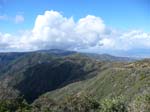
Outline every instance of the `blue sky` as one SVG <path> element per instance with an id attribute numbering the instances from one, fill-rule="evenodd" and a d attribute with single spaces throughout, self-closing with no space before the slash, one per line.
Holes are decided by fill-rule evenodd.
<path id="1" fill-rule="evenodd" d="M 46 11 L 56 11 L 64 17 L 68 19 L 72 17 L 74 22 L 78 23 L 78 21 L 82 18 L 84 18 L 89 15 L 93 15 L 94 17 L 98 17 L 102 20 L 106 27 L 106 29 L 112 29 L 114 30 L 110 32 L 112 32 L 117 30 L 118 34 L 113 34 L 116 35 L 120 35 L 120 33 L 124 32 L 124 34 L 121 34 L 123 35 L 128 32 L 133 32 L 133 30 L 137 33 L 136 35 L 140 32 L 141 35 L 144 35 L 145 32 L 148 38 L 149 37 L 150 27 L 150 0 L 0 0 L 0 29 L 1 35 L 3 35 L 7 33 L 11 35 L 13 37 L 12 38 L 17 36 L 18 32 L 23 32 L 27 30 L 33 30 L 35 27 L 35 23 L 37 19 L 38 15 L 44 15 Z M 144 45 L 142 48 L 138 46 L 137 47 L 136 49 L 144 49 Z M 139 45 L 143 45 L 144 44 L 139 43 Z M 135 49 L 134 47 L 129 50 Z M 107 40 L 105 39 L 101 39 L 105 41 Z M 116 40 L 119 41 L 119 39 Z M 6 50 L 7 48 L 4 49 Z"/>
<path id="2" fill-rule="evenodd" d="M 150 30 L 149 25 L 150 27 L 150 13 L 149 15 L 150 7 L 150 0 L 37 0 L 0 0 L 1 2 L 0 14 L 3 15 L 14 16 L 18 14 L 22 14 L 24 16 L 25 20 L 24 24 L 14 25 L 13 23 L 9 22 L 0 21 L 0 30 L 4 32 L 11 32 L 15 30 L 16 31 L 22 29 L 28 29 L 33 27 L 35 18 L 39 14 L 43 14 L 45 10 L 54 10 L 62 12 L 63 14 L 64 15 L 68 17 L 73 16 L 75 20 L 85 16 L 89 14 L 97 16 L 100 16 L 105 22 L 108 26 L 110 26 L 121 29 L 140 29 L 149 32 Z"/>

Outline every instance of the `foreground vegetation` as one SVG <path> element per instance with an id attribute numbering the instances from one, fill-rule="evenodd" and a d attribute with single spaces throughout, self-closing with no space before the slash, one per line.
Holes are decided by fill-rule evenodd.
<path id="1" fill-rule="evenodd" d="M 21 98 L 16 99 L 14 100 L 10 100 L 0 101 L 0 112 L 149 112 L 150 108 L 150 94 L 140 96 L 136 96 L 135 98 L 136 99 L 131 102 L 127 102 L 124 98 L 123 96 L 118 96 L 120 97 L 101 99 L 103 100 L 99 101 L 93 98 L 92 96 L 81 93 L 79 93 L 79 94 L 67 97 L 62 103 L 56 102 L 50 99 L 45 99 L 45 102 L 35 102 L 34 104 L 30 104 L 30 105 L 24 100 Z"/>

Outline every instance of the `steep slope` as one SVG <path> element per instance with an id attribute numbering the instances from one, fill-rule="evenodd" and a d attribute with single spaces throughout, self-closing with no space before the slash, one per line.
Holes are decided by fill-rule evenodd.
<path id="1" fill-rule="evenodd" d="M 0 53 L 0 71 L 12 61 L 24 55 L 26 53 L 17 53 L 13 52 L 15 53 Z"/>
<path id="2" fill-rule="evenodd" d="M 80 54 L 68 55 L 70 56 L 62 57 L 58 56 L 58 57 L 45 53 L 41 53 L 37 52 L 39 53 L 29 53 L 19 58 L 11 63 L 5 68 L 4 73 L 0 78 L 1 88 L 9 88 L 13 88 L 15 92 L 16 91 L 19 91 L 19 94 L 23 95 L 25 99 L 29 102 L 31 102 L 39 96 L 44 93 L 64 86 L 70 83 L 72 83 L 80 80 L 84 80 L 88 78 L 93 77 L 95 74 L 95 69 L 96 71 L 98 65 L 94 63 L 96 62 L 95 61 L 85 56 L 80 56 Z M 9 89 L 8 92 L 9 94 Z"/>
<path id="3" fill-rule="evenodd" d="M 19 58 L 23 56 L 24 56 L 24 58 L 28 57 L 28 55 L 37 54 L 42 54 L 54 56 L 60 56 L 61 57 L 71 55 L 77 53 L 73 51 L 69 51 L 57 49 L 51 49 L 49 50 L 42 50 L 30 52 L 10 52 L 6 53 L 8 52 L 4 53 L 0 53 L 0 71 L 4 69 L 2 68 L 4 68 L 9 64 L 17 59 L 18 61 L 18 57 Z M 13 66 L 12 64 L 11 66 Z"/>
<path id="4" fill-rule="evenodd" d="M 46 54 L 34 53 L 27 53 L 23 55 L 24 56 L 19 57 L 15 60 L 11 61 L 8 65 L 5 65 L 1 72 L 0 81 L 0 100 L 7 99 L 9 95 L 10 99 L 15 97 L 19 95 L 21 93 L 18 90 L 14 89 L 14 86 L 20 82 L 23 78 L 23 74 L 26 70 L 32 66 L 33 66 L 39 63 L 47 61 L 47 60 L 52 58 L 52 57 Z"/>
<path id="5" fill-rule="evenodd" d="M 34 100 L 35 99 L 40 95 L 48 91 L 54 90 L 58 88 L 62 87 L 67 84 L 78 81 L 79 80 L 84 80 L 89 74 L 91 72 L 95 69 L 94 65 L 92 66 L 94 67 L 87 70 L 84 69 L 84 66 L 88 63 L 85 59 L 81 60 L 84 62 L 82 63 L 78 63 L 73 60 L 73 58 L 67 59 L 69 58 L 62 58 L 64 59 L 52 60 L 49 62 L 38 64 L 26 70 L 23 74 L 24 78 L 16 85 L 15 84 L 15 88 L 21 92 L 29 102 Z M 91 62 L 90 62 L 91 64 L 93 63 Z"/>
<path id="6" fill-rule="evenodd" d="M 150 86 L 150 59 L 143 60 L 131 62 L 114 59 L 110 59 L 110 56 L 106 57 L 103 54 L 102 58 L 97 59 L 86 55 L 87 54 L 73 52 L 69 51 L 49 50 L 45 50 L 47 51 L 28 52 L 10 59 L 2 70 L 0 78 L 0 106 L 4 100 L 6 104 L 11 101 L 16 102 L 20 102 L 20 97 L 22 97 L 30 103 L 36 108 L 41 108 L 45 109 L 45 106 L 51 109 L 51 105 L 57 105 L 56 112 L 59 107 L 64 109 L 69 108 L 69 109 L 73 108 L 76 109 L 76 103 L 80 104 L 78 108 L 80 112 L 81 104 L 83 108 L 83 112 L 85 112 L 87 107 L 93 109 L 93 103 L 97 106 L 97 102 L 88 98 L 90 96 L 82 96 L 82 92 L 88 94 L 102 103 L 104 99 L 109 99 L 113 98 L 117 96 L 123 96 L 127 102 L 132 102 L 136 101 L 136 96 L 146 96 L 146 101 L 150 101 L 149 100 Z M 21 104 L 25 105 L 28 107 L 32 106 L 22 102 Z M 35 110 L 33 111 L 45 112 L 45 110 Z M 116 100 L 116 103 L 120 102 L 120 98 Z M 121 105 L 118 109 L 122 108 L 122 102 L 118 105 Z M 67 112 L 64 110 L 60 110 L 60 112 Z M 71 108 L 70 103 L 74 102 Z M 15 108 L 19 108 L 17 103 Z M 147 102 L 143 104 L 148 106 Z M 112 106 L 114 100 L 110 100 L 112 102 Z M 96 106 L 97 110 L 100 108 Z M 72 95 L 74 97 L 68 97 Z M 123 105 L 126 104 L 126 101 Z"/>
<path id="7" fill-rule="evenodd" d="M 76 97 L 82 93 L 88 93 L 94 98 L 98 99 L 100 101 L 106 98 L 110 98 L 122 95 L 128 101 L 134 100 L 134 97 L 138 95 L 149 94 L 150 92 L 150 60 L 148 59 L 133 62 L 123 61 L 115 59 L 116 60 L 104 56 L 98 59 L 85 55 L 87 54 L 73 52 L 69 51 L 55 50 L 48 50 L 44 51 L 39 51 L 26 53 L 15 58 L 11 60 L 5 65 L 1 71 L 0 82 L 0 101 L 4 101 L 8 99 L 16 99 L 21 96 L 26 99 L 29 103 L 33 103 L 33 105 L 42 103 L 41 105 L 43 106 L 51 104 L 51 101 L 57 102 L 61 102 L 65 100 L 69 96 L 75 95 Z"/>
<path id="8" fill-rule="evenodd" d="M 52 99 L 58 102 L 60 102 L 70 95 L 73 95 L 78 94 L 84 92 L 90 94 L 97 99 L 101 100 L 106 98 L 110 98 L 122 95 L 128 101 L 134 100 L 135 96 L 138 95 L 149 94 L 150 92 L 150 61 L 148 60 L 141 60 L 143 61 L 139 61 L 130 63 L 112 63 L 104 69 L 100 71 L 98 71 L 96 76 L 89 79 L 73 83 L 66 86 L 60 89 L 49 92 L 45 94 L 35 101 L 35 103 L 36 103 L 45 99 Z"/>

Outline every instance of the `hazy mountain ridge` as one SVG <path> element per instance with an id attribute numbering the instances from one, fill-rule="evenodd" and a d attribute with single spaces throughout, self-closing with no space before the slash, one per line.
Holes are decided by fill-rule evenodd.
<path id="1" fill-rule="evenodd" d="M 136 58 L 124 57 L 114 56 L 107 54 L 101 54 L 87 53 L 83 53 L 83 55 L 85 55 L 91 58 L 102 61 L 106 61 L 117 62 L 115 61 L 120 62 L 131 62 L 136 60 Z"/>

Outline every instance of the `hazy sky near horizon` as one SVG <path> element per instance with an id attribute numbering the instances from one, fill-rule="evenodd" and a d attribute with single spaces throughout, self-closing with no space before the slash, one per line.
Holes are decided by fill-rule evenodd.
<path id="1" fill-rule="evenodd" d="M 116 55 L 135 56 L 150 56 L 150 0 L 0 0 L 0 52 L 15 51 L 27 51 L 43 49 L 51 49 L 55 48 L 59 49 L 63 49 L 100 53 L 108 53 Z"/>

